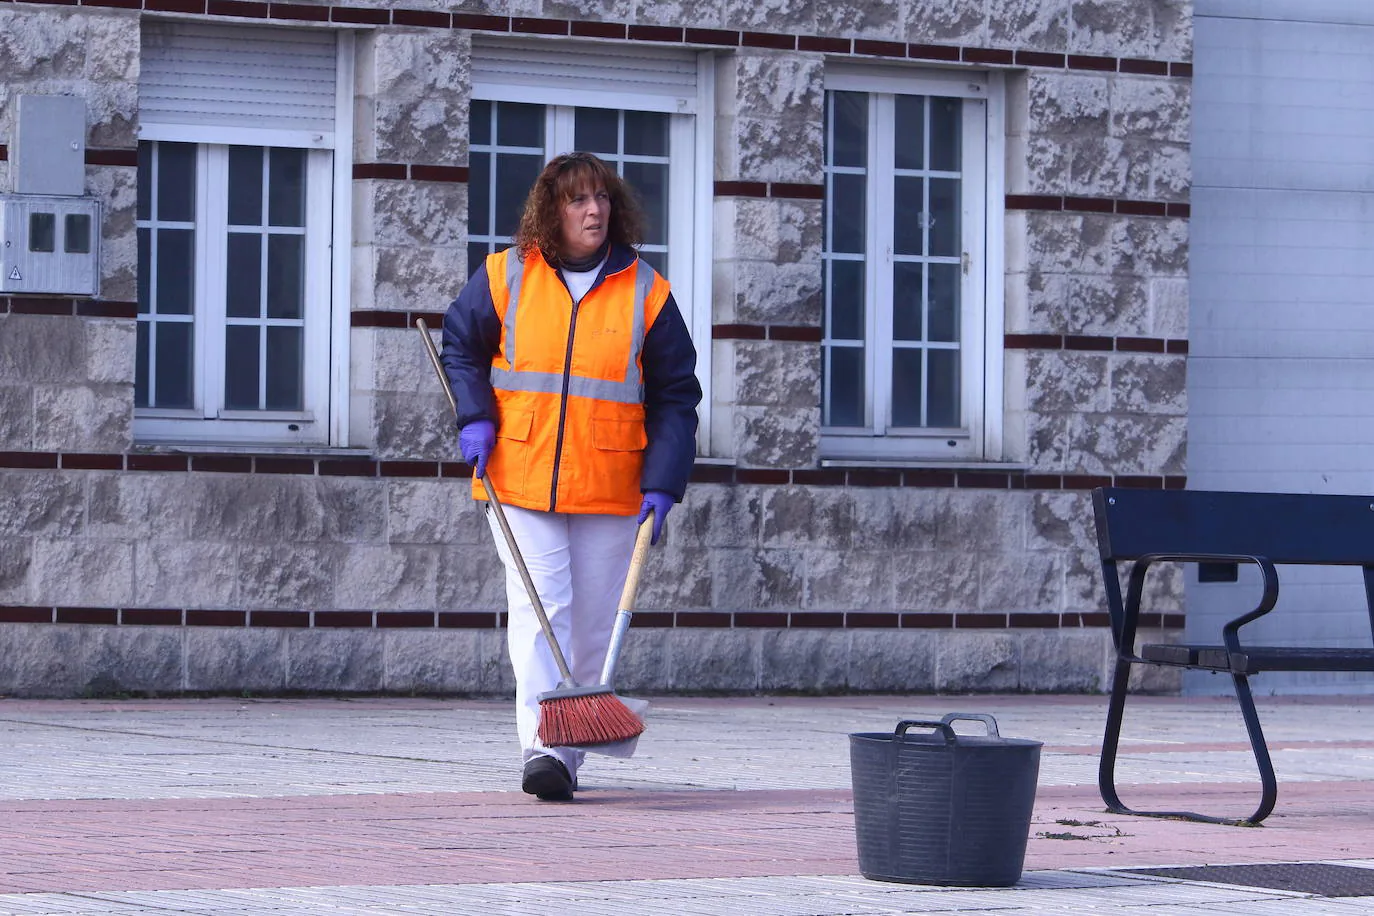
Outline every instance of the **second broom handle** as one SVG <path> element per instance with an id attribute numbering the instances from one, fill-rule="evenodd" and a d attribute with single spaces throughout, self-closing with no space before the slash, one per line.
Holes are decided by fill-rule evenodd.
<path id="1" fill-rule="evenodd" d="M 652 538 L 655 516 L 651 511 L 647 518 L 640 525 L 620 601 L 600 680 L 601 685 L 608 686 L 612 684 L 620 653 L 632 616 L 635 596 L 643 566 Z"/>

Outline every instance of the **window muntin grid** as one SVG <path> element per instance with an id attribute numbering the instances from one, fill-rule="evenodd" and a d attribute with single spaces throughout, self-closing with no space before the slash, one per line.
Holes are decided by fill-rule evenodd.
<path id="1" fill-rule="evenodd" d="M 963 414 L 963 287 L 965 231 L 962 221 L 965 174 L 963 170 L 964 99 L 939 96 L 835 90 L 827 92 L 825 108 L 825 235 L 822 255 L 825 303 L 822 374 L 823 424 L 829 431 L 885 435 L 890 433 L 958 431 L 969 422 Z"/>
<path id="2" fill-rule="evenodd" d="M 645 239 L 639 250 L 644 259 L 662 273 L 666 273 L 668 245 L 670 188 L 669 179 L 670 116 L 663 113 L 473 100 L 471 114 L 468 274 L 473 273 L 486 256 L 510 245 L 529 188 L 558 145 L 557 136 L 571 134 L 567 147 L 596 153 L 628 181 L 636 193 L 645 215 Z"/>

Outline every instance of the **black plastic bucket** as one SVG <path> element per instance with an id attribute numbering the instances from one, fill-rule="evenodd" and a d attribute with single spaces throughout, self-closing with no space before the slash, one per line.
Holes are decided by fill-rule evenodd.
<path id="1" fill-rule="evenodd" d="M 952 886 L 1009 886 L 1016 883 L 1022 871 L 1037 783 L 1041 742 L 1001 737 L 991 715 L 952 713 L 937 721 L 903 720 L 892 733 L 856 733 L 850 735 L 851 766 L 859 866 L 864 877 L 877 880 Z M 984 722 L 987 735 L 960 735 L 949 724 L 962 719 Z M 932 733 L 911 735 L 906 732 L 910 727 L 935 729 Z"/>

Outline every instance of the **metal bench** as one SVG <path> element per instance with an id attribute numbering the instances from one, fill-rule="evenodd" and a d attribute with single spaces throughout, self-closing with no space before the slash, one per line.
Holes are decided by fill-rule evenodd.
<path id="1" fill-rule="evenodd" d="M 1249 684 L 1249 676 L 1268 671 L 1374 672 L 1374 497 L 1114 488 L 1100 488 L 1092 492 L 1096 529 L 1116 656 L 1099 770 L 1099 789 L 1110 812 L 1252 826 L 1271 814 L 1278 794 L 1276 778 Z M 1184 811 L 1135 811 L 1122 803 L 1116 788 L 1115 767 L 1130 671 L 1138 663 L 1227 673 L 1231 677 L 1259 772 L 1262 799 L 1252 815 L 1242 818 L 1222 818 Z M 1223 625 L 1215 644 L 1136 644 L 1146 574 L 1153 565 L 1164 562 L 1250 564 L 1259 570 L 1263 589 L 1254 608 Z M 1371 629 L 1369 647 L 1342 648 L 1250 646 L 1242 643 L 1240 628 L 1272 611 L 1279 597 L 1279 565 L 1361 566 Z M 1133 562 L 1123 597 L 1121 562 Z"/>

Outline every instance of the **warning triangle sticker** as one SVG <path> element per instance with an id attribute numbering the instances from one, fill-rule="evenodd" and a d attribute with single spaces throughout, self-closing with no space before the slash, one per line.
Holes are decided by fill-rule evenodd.
<path id="1" fill-rule="evenodd" d="M 9 280 L 18 281 L 22 279 L 18 266 L 16 265 L 11 271 L 8 277 Z"/>

